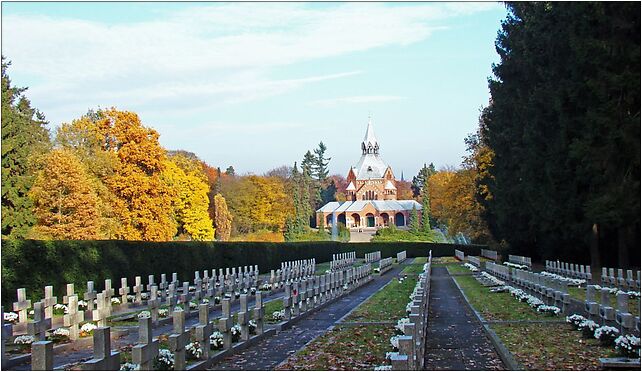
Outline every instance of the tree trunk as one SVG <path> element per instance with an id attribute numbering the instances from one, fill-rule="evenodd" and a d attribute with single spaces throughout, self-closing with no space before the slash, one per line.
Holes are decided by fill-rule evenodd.
<path id="1" fill-rule="evenodd" d="M 593 274 L 593 278 L 598 278 L 599 280 L 600 274 L 601 264 L 599 246 L 599 226 L 595 223 L 592 227 L 590 242 L 589 246 L 589 250 L 591 261 L 591 270 Z"/>

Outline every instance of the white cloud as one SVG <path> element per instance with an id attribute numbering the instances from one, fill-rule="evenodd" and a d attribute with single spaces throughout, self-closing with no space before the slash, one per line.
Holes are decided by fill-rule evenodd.
<path id="1" fill-rule="evenodd" d="M 33 78 L 36 83 L 30 85 L 29 95 L 35 106 L 42 110 L 55 125 L 79 116 L 89 108 L 114 106 L 139 110 L 152 110 L 157 115 L 174 110 L 206 110 L 212 106 L 248 102 L 286 93 L 327 80 L 348 78 L 360 72 L 331 71 L 307 76 L 274 78 L 273 68 L 388 46 L 412 44 L 426 39 L 433 31 L 445 28 L 448 18 L 484 10 L 496 4 L 471 4 L 461 5 L 446 3 L 389 5 L 378 3 L 352 3 L 327 5 L 323 8 L 300 3 L 220 3 L 194 6 L 178 12 L 166 13 L 153 21 L 110 24 L 102 22 L 56 17 L 28 15 L 5 15 L 2 20 L 3 52 L 13 63 L 10 72 Z M 326 100 L 328 104 L 390 101 L 402 97 L 384 96 L 363 96 Z"/>
<path id="2" fill-rule="evenodd" d="M 406 98 L 401 96 L 373 95 L 368 96 L 353 96 L 336 98 L 319 100 L 314 101 L 310 102 L 311 105 L 316 106 L 329 107 L 344 104 L 376 103 L 389 102 L 402 100 Z"/>

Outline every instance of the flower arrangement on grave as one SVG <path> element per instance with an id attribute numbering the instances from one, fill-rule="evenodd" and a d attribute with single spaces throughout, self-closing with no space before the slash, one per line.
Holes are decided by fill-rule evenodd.
<path id="1" fill-rule="evenodd" d="M 276 311 L 272 313 L 272 320 L 278 322 L 284 320 L 285 320 L 285 311 L 284 309 L 280 311 Z"/>
<path id="2" fill-rule="evenodd" d="M 513 268 L 525 270 L 528 269 L 528 266 L 524 265 L 515 264 L 510 262 L 504 262 L 503 265 Z"/>
<path id="3" fill-rule="evenodd" d="M 405 277 L 399 277 L 398 279 L 397 277 L 398 283 L 403 283 L 403 282 L 405 279 Z"/>
<path id="4" fill-rule="evenodd" d="M 241 298 L 240 297 L 240 293 L 239 291 L 235 291 L 234 294 L 235 299 Z"/>
<path id="5" fill-rule="evenodd" d="M 603 287 L 599 285 L 593 285 L 593 286 L 597 292 L 601 291 L 603 289 L 607 289 L 609 293 L 609 294 L 616 295 L 619 290 L 618 288 L 608 287 Z"/>
<path id="6" fill-rule="evenodd" d="M 409 318 L 400 318 L 395 326 L 395 334 L 400 335 L 404 335 L 404 325 L 410 323 L 410 322 Z"/>
<path id="7" fill-rule="evenodd" d="M 174 311 L 177 311 L 184 310 L 184 309 L 182 304 L 178 304 L 174 307 Z"/>
<path id="8" fill-rule="evenodd" d="M 144 292 L 145 293 L 141 293 L 141 299 L 145 299 L 144 300 L 148 299 L 149 296 L 148 293 Z"/>
<path id="9" fill-rule="evenodd" d="M 479 270 L 476 266 L 469 263 L 465 263 L 461 266 L 463 266 L 469 270 L 473 272 L 478 272 Z"/>
<path id="10" fill-rule="evenodd" d="M 195 302 L 191 301 L 189 303 L 189 309 L 192 310 L 197 308 L 198 306 L 199 305 Z"/>
<path id="11" fill-rule="evenodd" d="M 241 332 L 241 328 L 239 324 L 237 323 L 232 327 L 230 331 L 231 335 L 232 342 L 237 342 L 240 340 Z"/>
<path id="12" fill-rule="evenodd" d="M 624 336 L 620 336 L 615 339 L 615 348 L 622 356 L 630 358 L 640 358 L 640 348 L 641 342 L 640 338 L 633 335 L 626 335 Z"/>
<path id="13" fill-rule="evenodd" d="M 544 271 L 539 274 L 556 280 L 563 281 L 570 285 L 574 286 L 578 286 L 578 287 L 584 284 L 586 284 L 586 280 L 574 278 L 571 278 L 552 273 Z"/>
<path id="14" fill-rule="evenodd" d="M 256 334 L 256 330 L 257 326 L 256 321 L 252 319 L 248 323 L 248 329 L 250 334 L 254 335 Z"/>
<path id="15" fill-rule="evenodd" d="M 56 342 L 63 342 L 68 340 L 70 335 L 70 332 L 68 328 L 62 328 L 62 327 L 54 330 L 49 337 L 50 340 Z"/>
<path id="16" fill-rule="evenodd" d="M 536 308 L 537 312 L 544 313 L 552 316 L 556 316 L 560 314 L 561 313 L 561 309 L 555 306 L 542 305 Z"/>
<path id="17" fill-rule="evenodd" d="M 379 267 L 375 267 L 373 270 L 373 272 L 378 273 L 380 272 L 380 268 Z"/>
<path id="18" fill-rule="evenodd" d="M 574 329 L 578 329 L 579 324 L 584 321 L 587 320 L 584 316 L 577 314 L 573 314 L 571 315 L 566 317 L 566 322 L 572 325 Z"/>
<path id="19" fill-rule="evenodd" d="M 203 350 L 202 350 L 199 342 L 195 341 L 190 343 L 185 346 L 186 352 L 186 358 L 192 360 L 196 360 L 200 359 L 203 353 Z"/>
<path id="20" fill-rule="evenodd" d="M 481 276 L 488 281 L 492 282 L 494 285 L 501 286 L 505 285 L 505 282 L 496 278 L 496 277 L 486 272 L 481 272 Z"/>
<path id="21" fill-rule="evenodd" d="M 3 314 L 4 321 L 10 323 L 14 324 L 17 323 L 19 317 L 17 313 L 13 312 L 7 312 Z"/>
<path id="22" fill-rule="evenodd" d="M 216 304 L 220 304 L 221 302 L 221 297 L 219 296 L 215 296 L 214 299 L 214 303 Z"/>
<path id="23" fill-rule="evenodd" d="M 158 312 L 159 316 L 163 318 L 167 317 L 169 314 L 169 309 L 165 308 L 162 308 L 158 310 Z"/>
<path id="24" fill-rule="evenodd" d="M 127 295 L 127 300 L 132 302 L 135 301 L 136 298 L 135 295 Z"/>
<path id="25" fill-rule="evenodd" d="M 54 307 L 54 314 L 56 315 L 60 315 L 67 314 L 68 312 L 68 308 L 66 305 L 62 304 L 55 304 Z"/>
<path id="26" fill-rule="evenodd" d="M 159 354 L 154 360 L 153 364 L 154 370 L 174 370 L 174 354 L 170 350 L 166 349 L 160 349 Z"/>
<path id="27" fill-rule="evenodd" d="M 587 338 L 591 338 L 594 337 L 594 333 L 595 331 L 599 326 L 597 323 L 591 320 L 586 320 L 581 322 L 580 322 L 577 327 L 579 331 L 581 331 L 583 335 L 583 337 Z"/>
<path id="28" fill-rule="evenodd" d="M 545 306 L 544 302 L 542 301 L 538 298 L 534 296 L 531 295 L 530 294 L 526 300 L 526 301 L 528 305 L 537 310 L 540 307 Z"/>
<path id="29" fill-rule="evenodd" d="M 35 338 L 33 336 L 29 335 L 19 335 L 21 336 L 17 336 L 14 340 L 14 344 L 19 345 L 31 345 L 35 340 Z"/>
<path id="30" fill-rule="evenodd" d="M 190 291 L 195 291 L 196 289 L 196 287 L 194 286 L 189 286 L 188 289 Z"/>
<path id="31" fill-rule="evenodd" d="M 392 365 L 379 365 L 374 368 L 374 371 L 391 371 L 392 369 Z"/>
<path id="32" fill-rule="evenodd" d="M 79 300 L 78 302 L 78 306 L 79 310 L 86 310 L 88 306 L 88 303 L 84 300 Z"/>
<path id="33" fill-rule="evenodd" d="M 87 336 L 92 335 L 94 330 L 99 327 L 94 324 L 90 322 L 82 325 L 80 329 L 80 336 L 83 337 Z"/>
<path id="34" fill-rule="evenodd" d="M 214 331 L 210 336 L 210 348 L 213 350 L 217 350 L 223 348 L 224 344 L 223 337 L 222 333 L 218 331 Z"/>
<path id="35" fill-rule="evenodd" d="M 260 288 L 263 291 L 270 291 L 272 289 L 272 285 L 269 283 L 265 283 L 261 285 Z"/>
<path id="36" fill-rule="evenodd" d="M 509 286 L 497 286 L 499 287 L 494 287 L 490 289 L 490 292 L 493 293 L 503 293 L 508 292 L 511 287 Z"/>
<path id="37" fill-rule="evenodd" d="M 399 351 L 399 342 L 398 340 L 399 336 L 393 336 L 390 338 L 390 342 L 393 348 L 394 353 Z"/>
<path id="38" fill-rule="evenodd" d="M 608 346 L 613 344 L 615 340 L 619 335 L 619 331 L 617 328 L 609 326 L 602 326 L 595 329 L 594 334 L 595 339 L 599 340 L 602 346 Z"/>
<path id="39" fill-rule="evenodd" d="M 140 365 L 138 364 L 132 363 L 126 362 L 128 363 L 121 364 L 120 369 L 122 371 L 131 371 L 140 370 Z"/>
<path id="40" fill-rule="evenodd" d="M 121 304 L 121 300 L 120 299 L 116 297 L 112 297 L 111 300 L 111 304 L 113 305 L 117 305 Z"/>
<path id="41" fill-rule="evenodd" d="M 138 312 L 137 318 L 139 319 L 150 318 L 151 316 L 151 315 L 150 311 L 144 310 L 139 313 Z"/>
<path id="42" fill-rule="evenodd" d="M 343 290 L 347 290 L 348 288 L 348 284 L 347 283 L 343 285 Z"/>
<path id="43" fill-rule="evenodd" d="M 618 295 L 622 293 L 626 294 L 630 299 L 633 299 L 640 298 L 640 292 L 632 291 L 624 291 L 618 290 L 616 293 L 616 295 Z"/>
<path id="44" fill-rule="evenodd" d="M 205 304 L 209 304 L 210 300 L 208 298 L 204 298 L 203 300 L 202 298 L 202 303 Z"/>

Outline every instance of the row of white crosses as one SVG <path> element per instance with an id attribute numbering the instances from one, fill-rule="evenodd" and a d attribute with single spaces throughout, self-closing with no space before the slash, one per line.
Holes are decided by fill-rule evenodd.
<path id="1" fill-rule="evenodd" d="M 455 250 L 455 257 L 461 261 L 463 261 L 465 260 L 465 256 L 464 252 L 459 250 Z"/>
<path id="2" fill-rule="evenodd" d="M 640 329 L 640 316 L 635 317 L 629 310 L 629 295 L 623 292 L 616 293 L 617 307 L 614 309 L 611 305 L 611 294 L 608 288 L 602 288 L 599 290 L 600 296 L 600 302 L 596 302 L 596 294 L 598 291 L 597 287 L 593 285 L 588 285 L 586 292 L 585 309 L 589 316 L 589 319 L 599 319 L 602 324 L 611 321 L 615 321 L 620 327 L 622 334 L 631 333 L 634 327 L 639 333 Z"/>
<path id="3" fill-rule="evenodd" d="M 495 261 L 498 259 L 498 252 L 493 250 L 483 249 L 481 249 L 481 256 Z"/>
<path id="4" fill-rule="evenodd" d="M 346 270 L 332 272 L 314 276 L 285 283 L 284 290 L 283 304 L 285 317 L 285 322 L 291 319 L 316 308 L 329 301 L 339 297 L 345 293 L 366 283 L 371 277 L 371 264 L 366 264 L 358 267 L 352 267 Z"/>
<path id="5" fill-rule="evenodd" d="M 389 258 L 386 258 L 379 260 L 379 269 L 380 275 L 389 270 L 392 269 L 393 262 L 393 258 L 391 257 L 387 257 Z"/>
<path id="6" fill-rule="evenodd" d="M 271 270 L 270 275 L 269 282 L 272 288 L 280 288 L 285 283 L 304 278 L 315 274 L 316 268 L 316 259 L 312 258 L 312 259 L 281 262 L 281 269 L 275 270 Z"/>
<path id="7" fill-rule="evenodd" d="M 365 256 L 365 261 L 366 263 L 370 263 L 375 262 L 381 260 L 381 252 L 379 251 L 374 251 L 376 252 L 366 253 Z"/>
<path id="8" fill-rule="evenodd" d="M 479 257 L 477 256 L 468 256 L 468 262 L 474 265 L 479 268 L 481 268 L 481 261 Z"/>
<path id="9" fill-rule="evenodd" d="M 424 370 L 424 358 L 429 309 L 431 266 L 432 260 L 432 254 L 430 251 L 427 265 L 424 266 L 424 271 L 420 274 L 411 298 L 410 314 L 408 323 L 404 323 L 403 328 L 404 335 L 398 337 L 399 352 L 391 353 L 390 358 L 393 370 Z"/>
<path id="10" fill-rule="evenodd" d="M 405 261 L 407 258 L 407 253 L 404 249 L 404 251 L 398 252 L 397 255 L 397 263 L 401 263 Z"/>
<path id="11" fill-rule="evenodd" d="M 602 284 L 627 290 L 640 291 L 640 278 L 641 274 L 639 270 L 637 272 L 637 278 L 634 278 L 633 274 L 633 270 L 627 270 L 625 278 L 623 269 L 617 269 L 617 276 L 615 275 L 616 269 L 612 268 L 607 268 L 603 267 L 602 269 L 601 280 Z"/>
<path id="12" fill-rule="evenodd" d="M 562 309 L 562 313 L 566 311 L 571 302 L 571 297 L 568 288 L 568 282 L 564 280 L 556 279 L 541 274 L 519 269 L 513 269 L 512 274 L 513 282 L 534 292 L 539 295 L 542 299 L 550 305 L 554 305 Z"/>
<path id="13" fill-rule="evenodd" d="M 348 253 L 334 254 L 333 253 L 332 260 L 330 263 L 330 270 L 332 271 L 344 269 L 349 267 L 353 265 L 356 260 L 356 252 L 346 252 Z"/>
<path id="14" fill-rule="evenodd" d="M 516 255 L 509 255 L 509 260 L 507 260 L 511 263 L 522 265 L 529 267 L 529 268 L 532 267 L 532 261 L 531 257 L 520 256 Z"/>
<path id="15" fill-rule="evenodd" d="M 485 270 L 495 276 L 503 280 L 508 281 L 510 280 L 510 268 L 504 265 L 497 264 L 493 262 L 486 262 L 485 266 Z"/>
<path id="16" fill-rule="evenodd" d="M 586 280 L 588 283 L 592 278 L 591 269 L 589 265 L 581 265 L 564 262 L 557 261 L 553 261 L 545 260 L 545 267 L 546 271 L 559 275 L 571 278 L 576 278 Z"/>

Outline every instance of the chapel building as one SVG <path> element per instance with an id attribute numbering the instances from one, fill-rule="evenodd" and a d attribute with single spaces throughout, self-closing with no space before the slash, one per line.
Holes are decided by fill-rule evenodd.
<path id="1" fill-rule="evenodd" d="M 391 167 L 385 164 L 380 155 L 380 147 L 374 132 L 371 119 L 369 120 L 365 136 L 361 144 L 361 157 L 355 166 L 351 167 L 346 178 L 347 185 L 345 194 L 347 202 L 330 202 L 317 210 L 317 227 L 323 219 L 324 226 L 331 226 L 335 220 L 351 229 L 378 229 L 392 224 L 402 228 L 407 227 L 411 210 L 416 207 L 420 219 L 422 205 L 414 200 L 397 200 L 396 180 Z"/>

